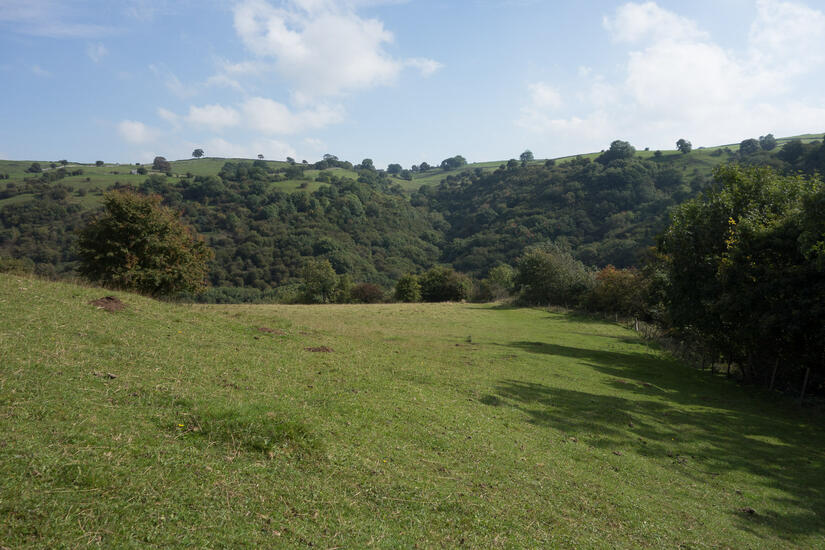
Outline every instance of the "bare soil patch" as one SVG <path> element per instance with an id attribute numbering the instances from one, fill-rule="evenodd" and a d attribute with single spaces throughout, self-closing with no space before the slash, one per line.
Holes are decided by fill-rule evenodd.
<path id="1" fill-rule="evenodd" d="M 259 326 L 258 331 L 265 333 L 279 335 L 286 335 L 286 331 L 279 329 L 275 329 L 267 327 L 260 327 Z"/>
<path id="2" fill-rule="evenodd" d="M 122 310 L 127 306 L 121 300 L 116 297 L 112 296 L 106 296 L 104 297 L 90 301 L 89 303 L 101 309 L 111 312 L 117 312 Z"/>
<path id="3" fill-rule="evenodd" d="M 304 349 L 307 351 L 312 352 L 316 352 L 329 353 L 334 351 L 333 349 L 326 346 L 321 346 L 317 347 L 308 347 Z"/>

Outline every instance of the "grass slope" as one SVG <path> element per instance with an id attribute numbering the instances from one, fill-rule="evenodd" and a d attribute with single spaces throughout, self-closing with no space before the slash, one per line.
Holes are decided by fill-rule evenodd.
<path id="1" fill-rule="evenodd" d="M 787 403 L 777 403 L 670 361 L 619 326 L 544 311 L 463 304 L 348 306 L 176 306 L 118 292 L 128 308 L 113 314 L 88 304 L 107 291 L 0 274 L 0 532 L 0 546 L 13 548 L 100 545 L 108 547 L 406 547 L 421 546 L 621 548 L 776 548 L 825 546 L 825 435 L 819 421 Z M 332 352 L 307 351 L 327 346 Z"/>

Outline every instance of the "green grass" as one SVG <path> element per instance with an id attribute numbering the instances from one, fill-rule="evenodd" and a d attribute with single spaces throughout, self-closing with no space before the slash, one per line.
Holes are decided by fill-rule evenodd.
<path id="1" fill-rule="evenodd" d="M 109 291 L 0 274 L 0 522 L 0 547 L 103 547 L 398 547 L 741 548 L 825 547 L 825 436 L 820 418 L 789 403 L 682 366 L 645 345 L 620 326 L 547 311 L 466 304 L 346 306 L 173 306 L 118 292 L 128 308 L 113 314 L 87 304 Z M 333 349 L 329 354 L 305 350 L 322 345 Z"/>

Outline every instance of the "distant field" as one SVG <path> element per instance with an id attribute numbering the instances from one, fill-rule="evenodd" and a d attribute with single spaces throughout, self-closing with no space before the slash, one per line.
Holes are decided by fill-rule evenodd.
<path id="1" fill-rule="evenodd" d="M 186 306 L 165 304 L 126 293 L 114 293 L 127 308 L 111 314 L 88 303 L 113 292 L 0 274 L 0 546 L 11 548 L 101 547 L 540 548 L 825 548 L 825 430 L 820 417 L 791 403 L 685 367 L 644 344 L 620 326 L 565 314 L 473 304 L 297 306 Z"/>
<path id="2" fill-rule="evenodd" d="M 70 176 L 61 181 L 78 189 L 85 188 L 89 190 L 103 189 L 116 183 L 140 185 L 147 177 L 129 173 L 138 166 L 126 164 L 106 164 L 100 168 L 92 164 L 82 164 L 70 163 L 66 168 L 82 168 L 84 173 L 80 176 Z M 696 149 L 684 156 L 677 150 L 662 150 L 661 162 L 672 162 L 692 174 L 707 176 L 716 165 L 727 160 L 727 155 L 711 156 L 714 150 L 726 147 L 735 152 L 740 147 L 738 143 Z M 423 185 L 437 185 L 446 177 L 481 167 L 486 172 L 493 171 L 508 160 L 471 163 L 461 169 L 444 171 L 437 167 L 424 173 L 415 173 L 411 182 L 393 176 L 391 180 L 408 192 L 416 191 Z M 226 162 L 251 162 L 256 159 L 249 159 L 205 157 L 200 159 L 190 159 L 171 161 L 173 174 L 178 177 L 184 176 L 188 173 L 198 176 L 216 175 Z M 286 191 L 304 189 L 311 193 L 325 184 L 313 181 L 320 171 L 306 170 L 305 175 L 309 180 L 290 180 L 276 183 L 277 187 Z M 16 161 L 0 160 L 0 173 L 9 173 L 11 182 L 31 175 L 25 172 L 33 161 Z M 778 148 L 795 138 L 804 142 L 819 141 L 823 139 L 823 134 L 806 134 L 776 139 Z M 355 171 L 333 168 L 328 170 L 337 176 L 357 179 L 358 175 Z M 579 156 L 594 160 L 600 153 L 592 153 L 556 158 L 556 162 L 564 162 Z M 637 156 L 644 158 L 653 158 L 655 151 L 637 150 Z M 276 168 L 284 167 L 287 162 L 266 160 Z M 51 161 L 38 161 L 45 170 Z M 546 159 L 537 159 L 530 164 L 542 164 Z M 84 202 L 94 201 L 100 199 L 86 198 Z M 7 203 L 0 199 L 0 206 Z M 145 168 L 151 168 L 151 164 L 145 164 Z M 306 181 L 306 187 L 300 187 Z"/>

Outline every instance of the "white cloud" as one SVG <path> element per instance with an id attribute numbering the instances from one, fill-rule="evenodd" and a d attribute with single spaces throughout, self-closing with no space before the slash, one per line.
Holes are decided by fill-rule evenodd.
<path id="1" fill-rule="evenodd" d="M 528 85 L 528 90 L 530 94 L 532 103 L 536 107 L 542 109 L 549 108 L 554 109 L 562 106 L 562 99 L 558 90 L 550 85 L 542 82 L 537 82 Z"/>
<path id="2" fill-rule="evenodd" d="M 285 3 L 283 8 L 276 8 L 264 0 L 245 0 L 234 7 L 234 23 L 236 31 L 248 49 L 257 56 L 274 59 L 278 71 L 291 82 L 298 91 L 311 96 L 323 96 L 369 88 L 394 82 L 405 64 L 416 68 L 429 75 L 441 66 L 438 62 L 420 58 L 405 60 L 394 59 L 383 47 L 393 41 L 393 36 L 378 19 L 364 19 L 355 13 L 356 3 L 334 2 L 327 0 L 292 0 Z"/>
<path id="3" fill-rule="evenodd" d="M 206 86 L 219 87 L 224 87 L 236 90 L 237 91 L 243 93 L 245 90 L 242 84 L 237 80 L 230 77 L 225 74 L 215 74 L 207 79 L 204 83 Z"/>
<path id="4" fill-rule="evenodd" d="M 427 77 L 433 74 L 445 66 L 441 63 L 432 59 L 422 58 L 413 58 L 405 60 L 404 65 L 415 68 L 419 70 L 422 76 Z"/>
<path id="5" fill-rule="evenodd" d="M 108 54 L 108 50 L 106 48 L 103 43 L 97 42 L 99 43 L 90 43 L 87 45 L 86 52 L 87 55 L 93 62 L 98 63 Z"/>
<path id="6" fill-rule="evenodd" d="M 43 77 L 47 77 L 51 76 L 51 73 L 43 69 L 38 65 L 33 65 L 31 68 L 32 73 L 36 75 L 37 76 Z"/>
<path id="7" fill-rule="evenodd" d="M 237 111 L 230 107 L 225 107 L 215 104 L 213 105 L 206 105 L 202 107 L 190 106 L 189 113 L 187 117 L 187 121 L 196 126 L 205 126 L 215 130 L 238 125 L 241 120 Z"/>
<path id="8" fill-rule="evenodd" d="M 144 124 L 138 121 L 128 120 L 122 120 L 117 126 L 117 130 L 122 139 L 133 144 L 143 144 L 155 141 L 159 136 L 159 132 L 155 129 Z"/>
<path id="9" fill-rule="evenodd" d="M 749 37 L 752 59 L 755 64 L 779 72 L 787 77 L 806 72 L 810 67 L 821 64 L 825 56 L 825 14 L 800 4 L 771 0 L 757 0 L 757 16 L 750 29 Z"/>
<path id="10" fill-rule="evenodd" d="M 267 98 L 254 97 L 245 101 L 241 106 L 246 125 L 250 128 L 266 134 L 287 134 L 298 133 L 308 129 L 317 129 L 343 121 L 343 107 L 320 104 L 313 107 L 298 111 L 292 111 L 286 105 Z"/>
<path id="11" fill-rule="evenodd" d="M 616 42 L 636 42 L 643 39 L 664 40 L 686 40 L 705 39 L 707 34 L 699 30 L 693 21 L 661 8 L 654 2 L 647 2 L 643 4 L 635 3 L 628 3 L 618 8 L 613 17 L 605 16 L 602 23 Z"/>
<path id="12" fill-rule="evenodd" d="M 163 81 L 168 90 L 181 99 L 185 99 L 194 96 L 197 92 L 197 87 L 185 84 L 170 70 L 163 65 L 150 64 L 149 69 L 159 78 Z"/>
<path id="13" fill-rule="evenodd" d="M 162 107 L 157 109 L 157 113 L 160 118 L 176 126 L 179 124 L 179 116 L 175 113 Z"/>
<path id="14" fill-rule="evenodd" d="M 664 9 L 653 2 L 625 4 L 603 20 L 604 27 L 617 43 L 631 43 L 621 80 L 611 82 L 598 75 L 582 75 L 591 79 L 589 90 L 578 95 L 580 114 L 555 117 L 548 114 L 555 106 L 551 100 L 543 107 L 533 88 L 527 88 L 532 100 L 523 108 L 517 124 L 548 136 L 563 136 L 568 143 L 587 143 L 596 150 L 617 138 L 635 140 L 641 146 L 671 147 L 680 136 L 691 139 L 694 144 L 714 144 L 767 133 L 788 134 L 825 128 L 825 108 L 815 94 L 809 94 L 797 84 L 795 77 L 818 74 L 825 62 L 825 14 L 794 2 L 774 0 L 757 0 L 757 16 L 751 26 L 748 42 L 735 49 L 724 49 L 691 20 Z"/>

